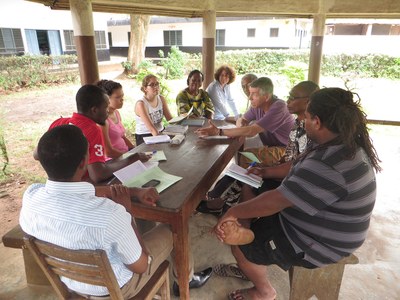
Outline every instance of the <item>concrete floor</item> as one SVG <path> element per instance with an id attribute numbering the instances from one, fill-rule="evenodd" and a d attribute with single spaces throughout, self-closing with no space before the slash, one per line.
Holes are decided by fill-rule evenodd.
<path id="1" fill-rule="evenodd" d="M 400 128 L 398 128 L 396 134 L 379 131 L 374 140 L 379 154 L 383 162 L 384 171 L 377 176 L 378 184 L 378 196 L 367 241 L 355 253 L 360 260 L 359 264 L 346 266 L 339 298 L 341 300 L 350 300 L 363 299 L 367 300 L 400 299 L 400 236 L 399 232 L 400 210 L 400 197 L 395 188 L 400 181 L 400 175 L 398 171 L 400 164 Z M 0 248 L 0 299 L 41 299 L 57 299 L 51 288 L 41 287 L 31 287 L 26 284 L 21 250 L 6 248 L 1 243 Z M 235 262 L 228 247 L 220 242 L 209 233 L 216 221 L 216 217 L 199 214 L 192 217 L 190 225 L 191 238 L 195 261 L 195 269 L 200 270 L 214 264 Z M 207 299 L 214 300 L 225 299 L 229 291 L 249 286 L 252 284 L 233 278 L 222 278 L 214 275 L 204 287 L 196 290 L 191 290 L 191 299 Z M 288 299 L 289 288 L 288 275 L 277 267 L 272 265 L 269 269 L 269 277 L 278 294 L 277 299 L 282 300 Z"/>

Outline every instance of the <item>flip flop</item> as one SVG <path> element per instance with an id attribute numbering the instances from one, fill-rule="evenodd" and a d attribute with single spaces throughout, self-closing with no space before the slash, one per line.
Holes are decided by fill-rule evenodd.
<path id="1" fill-rule="evenodd" d="M 230 263 L 232 264 L 220 264 L 213 266 L 213 272 L 217 275 L 223 277 L 233 277 L 248 281 L 249 281 L 248 277 L 243 273 L 235 263 Z"/>

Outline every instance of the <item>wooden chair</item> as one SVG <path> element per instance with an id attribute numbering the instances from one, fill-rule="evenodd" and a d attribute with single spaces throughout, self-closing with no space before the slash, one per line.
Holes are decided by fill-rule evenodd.
<path id="1" fill-rule="evenodd" d="M 357 264 L 359 261 L 357 257 L 353 254 L 344 258 L 336 263 L 319 268 L 313 269 L 309 269 L 297 266 L 295 266 L 289 269 L 290 289 L 290 296 L 289 300 L 306 300 L 315 295 L 318 299 L 331 300 L 337 300 L 339 295 L 344 269 L 346 264 Z"/>
<path id="2" fill-rule="evenodd" d="M 124 299 L 117 281 L 105 251 L 103 250 L 72 250 L 39 240 L 29 235 L 24 235 L 24 242 L 47 277 L 55 291 L 57 295 L 60 299 L 84 299 L 84 297 L 70 291 L 64 283 L 60 280 L 59 276 L 63 276 L 78 281 L 90 284 L 104 286 L 108 289 L 111 299 L 121 300 Z M 155 297 L 158 290 L 161 292 L 161 299 L 170 299 L 169 282 L 169 261 L 164 261 L 159 267 L 150 279 L 137 295 L 131 299 L 149 300 Z"/>

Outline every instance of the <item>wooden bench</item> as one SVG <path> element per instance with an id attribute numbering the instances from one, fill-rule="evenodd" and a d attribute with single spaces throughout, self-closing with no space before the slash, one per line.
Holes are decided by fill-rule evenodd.
<path id="1" fill-rule="evenodd" d="M 28 284 L 39 285 L 50 285 L 50 283 L 38 264 L 36 262 L 30 251 L 29 251 L 25 245 L 23 237 L 24 237 L 24 233 L 19 225 L 17 225 L 3 236 L 2 239 L 4 246 L 7 247 L 19 249 L 22 249 L 23 256 L 25 268 L 26 279 Z"/>
<path id="2" fill-rule="evenodd" d="M 337 300 L 338 298 L 344 270 L 346 264 L 357 264 L 359 261 L 355 255 L 351 254 L 350 256 L 344 258 L 337 263 L 314 269 L 309 269 L 295 266 L 289 270 L 290 290 L 290 296 L 289 300 L 306 300 L 315 295 L 318 299 L 331 300 Z"/>

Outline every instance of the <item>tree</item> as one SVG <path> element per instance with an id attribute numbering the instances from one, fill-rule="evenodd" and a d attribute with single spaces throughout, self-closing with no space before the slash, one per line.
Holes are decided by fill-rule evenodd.
<path id="1" fill-rule="evenodd" d="M 135 73 L 139 72 L 137 68 L 140 63 L 145 57 L 145 53 L 146 39 L 151 16 L 147 15 L 139 15 L 131 14 L 130 17 L 131 24 L 130 41 L 127 60 L 131 65 L 131 69 L 130 72 Z"/>

